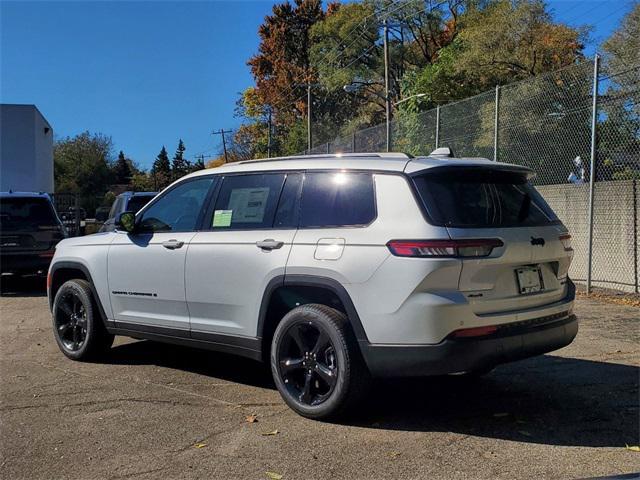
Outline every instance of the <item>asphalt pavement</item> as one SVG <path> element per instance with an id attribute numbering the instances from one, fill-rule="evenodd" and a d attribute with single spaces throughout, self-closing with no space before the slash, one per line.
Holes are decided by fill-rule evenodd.
<path id="1" fill-rule="evenodd" d="M 627 448 L 640 445 L 639 389 L 640 369 L 640 308 L 579 298 L 575 310 L 582 324 L 575 343 L 557 352 L 500 367 L 483 379 L 472 381 L 456 377 L 378 382 L 357 414 L 338 424 L 306 420 L 284 406 L 265 366 L 244 358 L 119 337 L 109 357 L 99 363 L 72 362 L 60 353 L 52 337 L 50 316 L 42 280 L 19 281 L 3 279 L 0 311 L 0 477 L 4 479 L 169 479 L 178 478 L 273 479 L 386 478 L 473 479 L 578 479 L 640 471 L 640 453 Z"/>

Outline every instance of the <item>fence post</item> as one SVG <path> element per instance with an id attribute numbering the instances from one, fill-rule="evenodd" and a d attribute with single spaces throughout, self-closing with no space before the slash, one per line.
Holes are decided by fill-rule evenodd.
<path id="1" fill-rule="evenodd" d="M 352 135 L 352 153 L 355 153 L 356 151 L 356 131 L 354 131 Z M 387 151 L 389 151 L 388 148 Z"/>
<path id="2" fill-rule="evenodd" d="M 499 116 L 499 107 L 500 93 L 500 89 L 499 85 L 496 85 L 495 90 L 495 105 L 494 128 L 494 155 L 493 160 L 498 162 L 498 138 Z"/>
<path id="3" fill-rule="evenodd" d="M 638 207 L 637 209 L 638 201 L 638 182 L 635 178 L 633 181 L 633 215 L 634 227 L 633 242 L 634 256 L 633 254 L 634 262 L 634 287 L 635 293 L 639 293 L 639 283 L 638 260 Z"/>
<path id="4" fill-rule="evenodd" d="M 599 62 L 600 58 L 597 53 L 594 58 L 593 82 L 592 105 L 591 140 L 591 157 L 589 187 L 589 212 L 588 253 L 587 280 L 586 290 L 588 295 L 591 292 L 593 254 L 593 238 L 594 216 L 594 189 L 596 178 L 597 148 L 597 110 L 598 92 Z"/>
<path id="5" fill-rule="evenodd" d="M 79 194 L 75 194 L 74 198 L 75 218 L 75 229 L 76 231 L 75 236 L 80 236 L 80 231 L 81 225 L 79 206 Z"/>
<path id="6" fill-rule="evenodd" d="M 327 142 L 326 145 L 326 153 L 329 154 L 330 154 L 330 150 L 331 142 Z"/>
<path id="7" fill-rule="evenodd" d="M 441 106 L 437 105 L 436 110 L 436 119 L 435 140 L 435 148 L 437 149 L 439 146 L 439 140 L 440 120 L 440 107 Z"/>

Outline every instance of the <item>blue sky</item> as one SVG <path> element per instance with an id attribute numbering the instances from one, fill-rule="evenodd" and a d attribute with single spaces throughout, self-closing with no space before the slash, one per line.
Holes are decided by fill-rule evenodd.
<path id="1" fill-rule="evenodd" d="M 213 129 L 238 127 L 239 121 L 233 114 L 238 93 L 253 83 L 246 61 L 256 51 L 258 43 L 257 29 L 266 15 L 270 13 L 273 1 L 113 1 L 0 1 L 0 103 L 35 103 L 52 125 L 57 136 L 70 136 L 86 130 L 112 135 L 116 150 L 122 149 L 143 167 L 150 166 L 163 144 L 172 155 L 180 138 L 184 139 L 190 159 L 201 153 L 207 156 L 217 155 L 221 142 L 210 134 Z M 622 0 L 556 0 L 548 2 L 556 19 L 574 26 L 588 24 L 594 26 L 586 53 L 592 55 L 598 44 L 610 34 L 631 4 Z"/>

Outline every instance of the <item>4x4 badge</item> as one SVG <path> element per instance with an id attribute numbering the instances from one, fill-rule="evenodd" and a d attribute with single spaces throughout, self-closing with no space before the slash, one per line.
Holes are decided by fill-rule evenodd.
<path id="1" fill-rule="evenodd" d="M 531 241 L 530 242 L 532 246 L 537 246 L 535 245 L 543 246 L 545 245 L 545 241 L 544 238 L 540 237 L 536 238 L 537 237 L 531 237 Z"/>

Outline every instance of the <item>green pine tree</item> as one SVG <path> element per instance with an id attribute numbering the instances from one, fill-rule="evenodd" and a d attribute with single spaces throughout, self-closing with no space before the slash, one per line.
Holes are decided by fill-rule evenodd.
<path id="1" fill-rule="evenodd" d="M 129 184 L 133 173 L 131 168 L 130 161 L 124 155 L 123 151 L 120 151 L 117 159 L 113 167 L 114 183 L 117 184 Z"/>
<path id="2" fill-rule="evenodd" d="M 173 179 L 177 179 L 183 176 L 188 173 L 191 169 L 191 165 L 189 161 L 184 158 L 184 152 L 186 149 L 182 140 L 180 138 L 176 152 L 173 159 L 172 166 Z"/>
<path id="3" fill-rule="evenodd" d="M 157 190 L 164 188 L 171 182 L 172 177 L 171 164 L 165 147 L 163 146 L 153 165 L 152 171 L 152 175 L 154 179 L 154 184 Z"/>

